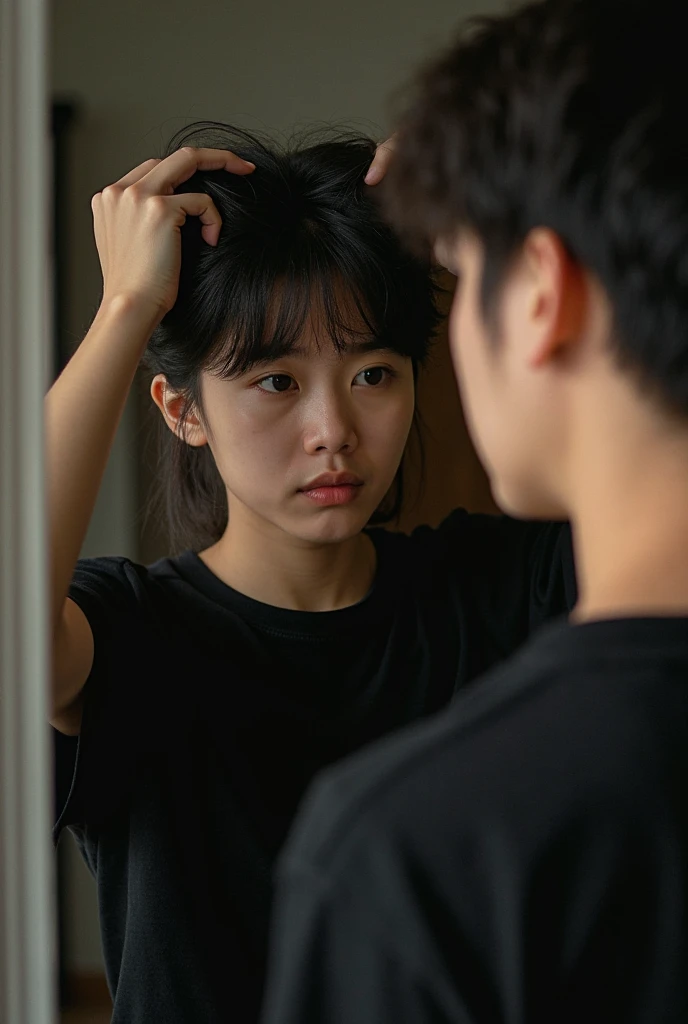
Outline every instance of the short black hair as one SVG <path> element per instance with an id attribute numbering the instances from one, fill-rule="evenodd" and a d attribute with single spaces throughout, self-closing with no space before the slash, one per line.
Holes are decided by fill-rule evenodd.
<path id="1" fill-rule="evenodd" d="M 377 194 L 363 182 L 376 148 L 373 139 L 332 129 L 304 132 L 282 144 L 235 127 L 214 122 L 197 122 L 172 138 L 164 156 L 186 145 L 229 149 L 257 166 L 246 178 L 223 172 L 198 172 L 176 191 L 209 193 L 223 220 L 218 246 L 203 243 L 199 218 L 188 218 L 182 230 L 182 267 L 177 302 L 153 334 L 144 361 L 152 373 L 163 373 L 173 388 L 188 397 L 187 407 L 200 409 L 200 374 L 206 370 L 227 378 L 241 374 L 255 364 L 294 351 L 311 310 L 317 308 L 328 339 L 340 352 L 352 341 L 374 342 L 412 359 L 415 372 L 424 361 L 437 324 L 436 290 L 429 262 L 408 253 L 382 215 Z M 166 430 L 162 432 L 163 499 L 172 547 L 201 547 L 217 541 L 227 525 L 227 497 L 209 448 L 192 448 Z M 394 487 L 376 521 L 392 519 L 400 512 L 404 477 L 401 468 Z"/>
<path id="2" fill-rule="evenodd" d="M 421 71 L 401 122 L 396 159 L 388 176 L 385 198 L 391 222 L 418 245 L 452 241 L 466 228 L 484 245 L 483 312 L 490 315 L 507 268 L 531 229 L 545 226 L 556 232 L 573 258 L 602 282 L 616 318 L 611 343 L 620 363 L 669 410 L 688 415 L 688 81 L 684 48 L 684 8 L 673 0 L 540 0 L 502 15 L 468 21 L 449 50 Z"/>

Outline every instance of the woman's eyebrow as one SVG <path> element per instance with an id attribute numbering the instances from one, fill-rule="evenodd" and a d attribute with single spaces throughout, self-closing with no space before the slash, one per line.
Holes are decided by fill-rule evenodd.
<path id="1" fill-rule="evenodd" d="M 393 347 L 374 337 L 350 339 L 336 347 L 341 358 L 375 352 L 397 352 Z M 251 364 L 251 372 L 255 369 L 259 370 L 263 367 L 269 365 L 277 360 L 288 357 L 304 360 L 312 359 L 312 349 L 299 345 L 287 346 L 282 350 L 276 350 L 258 359 Z"/>
<path id="2" fill-rule="evenodd" d="M 370 352 L 376 352 L 395 351 L 390 345 L 383 342 L 377 338 L 370 338 L 365 340 L 352 340 L 346 343 L 342 350 L 343 354 L 349 355 L 364 354 Z"/>
<path id="3" fill-rule="evenodd" d="M 352 355 L 358 355 L 373 352 L 395 351 L 392 346 L 383 342 L 379 338 L 370 337 L 362 339 L 362 338 L 351 339 L 337 345 L 337 350 L 342 357 Z M 296 346 L 290 350 L 288 354 L 299 358 L 308 359 L 311 355 L 311 351 L 300 346 Z"/>

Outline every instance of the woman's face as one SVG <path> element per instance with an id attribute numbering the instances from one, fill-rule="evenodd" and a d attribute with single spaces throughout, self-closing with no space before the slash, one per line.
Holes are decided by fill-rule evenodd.
<path id="1" fill-rule="evenodd" d="M 411 360 L 392 351 L 355 343 L 344 353 L 338 353 L 329 341 L 317 342 L 312 320 L 304 333 L 298 350 L 287 356 L 255 366 L 238 379 L 222 380 L 205 372 L 202 378 L 202 400 L 206 430 L 198 440 L 207 439 L 228 492 L 230 520 L 250 516 L 305 542 L 332 543 L 351 538 L 363 528 L 388 491 L 399 466 L 411 426 L 415 401 L 414 373 Z"/>

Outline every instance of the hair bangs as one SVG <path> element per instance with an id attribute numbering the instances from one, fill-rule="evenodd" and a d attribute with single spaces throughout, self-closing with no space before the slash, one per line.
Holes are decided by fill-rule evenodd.
<path id="1" fill-rule="evenodd" d="M 203 365 L 206 370 L 224 379 L 232 379 L 250 371 L 252 367 L 301 351 L 306 335 L 319 351 L 327 343 L 341 356 L 356 343 L 381 348 L 390 348 L 410 358 L 415 357 L 414 347 L 404 343 L 405 333 L 388 329 L 391 276 L 387 267 L 368 260 L 364 275 L 354 245 L 349 253 L 340 244 L 334 253 L 325 237 L 306 222 L 298 226 L 290 245 L 281 239 L 276 251 L 263 251 L 262 258 L 228 273 L 225 288 L 219 293 L 216 280 L 201 269 L 193 297 L 205 325 L 212 321 L 214 342 L 207 349 Z M 194 309 L 189 309 L 189 317 L 194 320 Z"/>

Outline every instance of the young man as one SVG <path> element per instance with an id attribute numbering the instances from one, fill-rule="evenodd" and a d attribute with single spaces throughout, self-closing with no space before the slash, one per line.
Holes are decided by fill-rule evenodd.
<path id="1" fill-rule="evenodd" d="M 570 515 L 579 569 L 580 599 L 571 621 L 552 626 L 438 717 L 353 759 L 329 775 L 312 794 L 282 863 L 271 982 L 265 1017 L 268 1024 L 546 1024 L 572 1023 L 675 1024 L 688 1020 L 688 154 L 685 120 L 688 98 L 680 4 L 666 0 L 546 0 L 470 26 L 446 55 L 426 71 L 403 125 L 387 184 L 391 214 L 399 227 L 431 245 L 459 279 L 450 323 L 453 354 L 472 431 L 503 509 L 522 517 Z"/>

